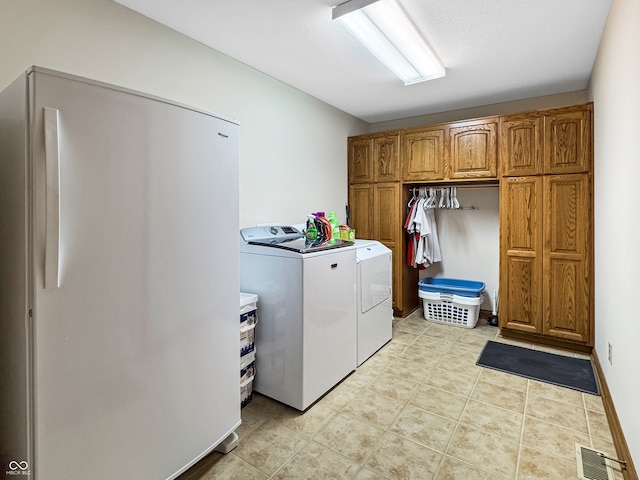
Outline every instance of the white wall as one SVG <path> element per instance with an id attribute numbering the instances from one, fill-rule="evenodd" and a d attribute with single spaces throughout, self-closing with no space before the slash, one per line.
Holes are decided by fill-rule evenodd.
<path id="1" fill-rule="evenodd" d="M 434 276 L 485 282 L 485 297 L 480 309 L 491 310 L 491 295 L 493 290 L 498 290 L 499 278 L 499 187 L 457 187 L 457 196 L 462 210 L 435 209 L 438 236 L 442 255 L 442 261 L 431 265 L 419 273 L 420 278 Z M 474 210 L 463 209 L 475 206 Z"/>
<path id="2" fill-rule="evenodd" d="M 638 312 L 640 251 L 638 247 L 640 236 L 640 189 L 637 184 L 640 177 L 640 143 L 637 136 L 640 131 L 640 31 L 640 2 L 636 0 L 614 0 L 593 71 L 591 85 L 594 103 L 595 141 L 595 298 L 596 352 L 601 363 L 636 469 L 640 464 L 640 384 L 637 369 L 640 364 L 640 316 Z M 612 365 L 608 361 L 608 343 L 612 343 Z"/>
<path id="3" fill-rule="evenodd" d="M 246 226 L 269 222 L 296 223 L 305 221 L 307 211 L 335 210 L 343 222 L 347 196 L 346 137 L 367 131 L 365 123 L 142 16 L 110 0 L 0 0 L 0 90 L 33 64 L 96 79 L 160 96 L 240 120 L 241 125 L 240 156 L 240 225 Z"/>

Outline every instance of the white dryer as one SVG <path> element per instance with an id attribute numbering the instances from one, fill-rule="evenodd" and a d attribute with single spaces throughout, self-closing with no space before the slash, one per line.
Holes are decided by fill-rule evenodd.
<path id="1" fill-rule="evenodd" d="M 357 366 L 361 365 L 392 338 L 392 322 L 393 318 L 392 301 L 392 273 L 391 250 L 378 241 L 370 240 L 356 240 L 356 283 L 357 331 Z"/>

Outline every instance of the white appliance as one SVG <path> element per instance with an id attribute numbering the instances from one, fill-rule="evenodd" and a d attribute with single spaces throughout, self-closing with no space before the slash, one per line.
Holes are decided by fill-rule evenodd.
<path id="1" fill-rule="evenodd" d="M 349 242 L 313 247 L 306 246 L 304 238 L 290 238 L 278 242 L 277 236 L 291 234 L 289 227 L 284 231 L 268 232 L 261 242 L 245 232 L 246 238 L 254 238 L 255 242 L 240 245 L 240 281 L 242 290 L 257 294 L 260 300 L 258 306 L 259 322 L 255 329 L 256 371 L 253 387 L 256 391 L 302 411 L 306 409 L 356 368 L 356 313 L 355 296 L 356 274 L 355 244 Z"/>
<path id="2" fill-rule="evenodd" d="M 357 360 L 358 367 L 362 364 L 392 338 L 392 322 L 393 318 L 392 301 L 392 273 L 391 250 L 379 242 L 371 240 L 356 240 L 357 276 Z"/>
<path id="3" fill-rule="evenodd" d="M 231 449 L 240 420 L 238 297 L 239 288 L 238 243 L 227 233 L 238 229 L 238 124 L 230 120 L 136 92 L 34 66 L 0 94 L 0 412 L 0 469 L 37 480 L 164 479 L 175 477 L 215 448 Z"/>

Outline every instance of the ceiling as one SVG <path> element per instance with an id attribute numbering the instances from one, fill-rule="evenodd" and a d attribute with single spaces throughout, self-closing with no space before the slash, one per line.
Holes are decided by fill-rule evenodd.
<path id="1" fill-rule="evenodd" d="M 365 121 L 370 123 L 559 93 L 584 90 L 587 86 L 612 0 L 398 0 L 436 52 L 446 67 L 446 77 L 406 86 L 373 57 L 337 22 L 331 20 L 331 8 L 344 0 L 115 0 L 122 4 L 241 62 Z"/>

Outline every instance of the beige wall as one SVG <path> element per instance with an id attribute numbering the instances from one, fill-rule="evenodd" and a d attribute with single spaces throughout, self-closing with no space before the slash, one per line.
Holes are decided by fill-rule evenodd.
<path id="1" fill-rule="evenodd" d="M 637 369 L 640 364 L 640 316 L 638 312 L 640 251 L 638 247 L 640 236 L 640 189 L 637 184 L 640 177 L 640 143 L 637 136 L 640 131 L 640 38 L 640 2 L 636 0 L 614 0 L 598 54 L 591 80 L 591 90 L 594 102 L 595 142 L 595 297 L 596 351 L 604 372 L 636 469 L 640 464 L 640 383 Z M 608 361 L 608 343 L 612 344 L 612 363 Z"/>
<path id="2" fill-rule="evenodd" d="M 59 70 L 142 91 L 238 119 L 241 125 L 240 156 L 240 225 L 245 226 L 271 222 L 291 223 L 304 222 L 309 211 L 336 210 L 342 222 L 347 198 L 346 137 L 366 131 L 365 123 L 221 54 L 109 0 L 0 0 L 0 90 L 32 64 Z"/>

